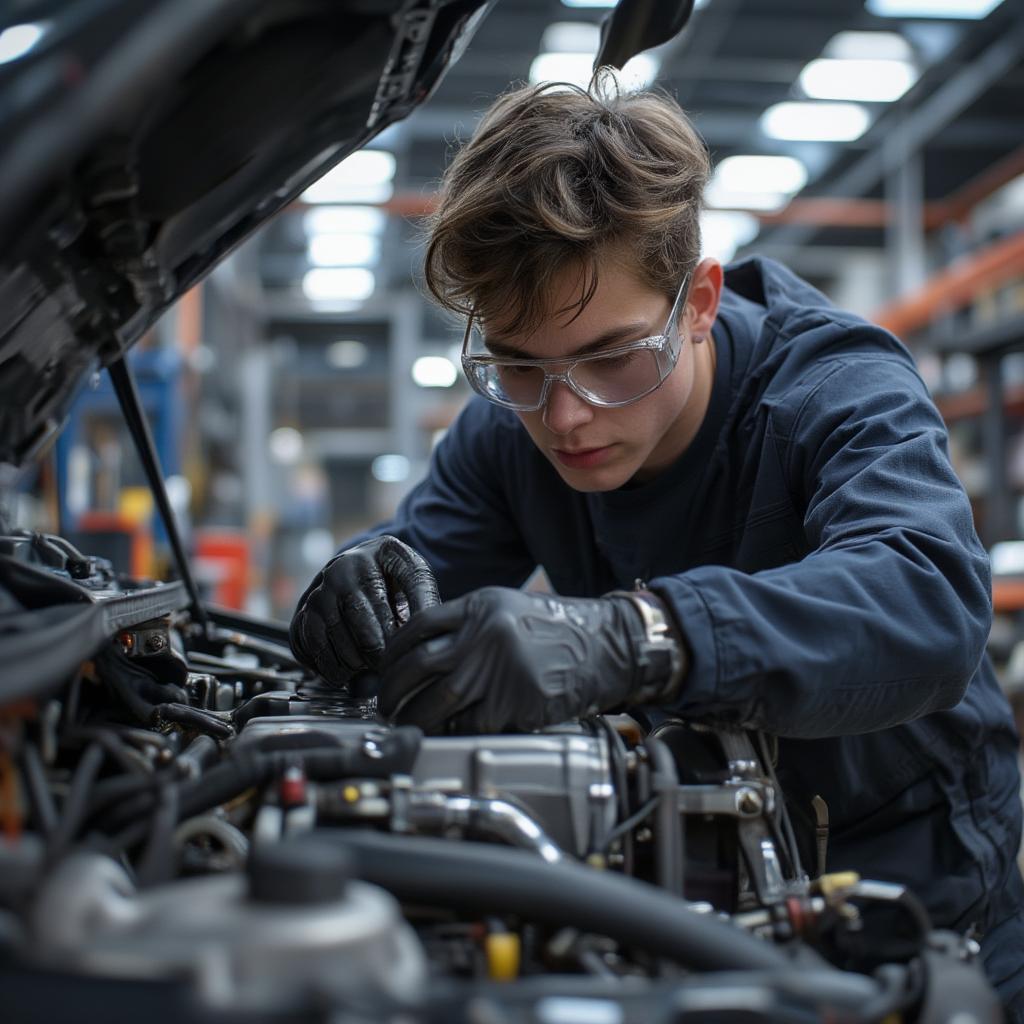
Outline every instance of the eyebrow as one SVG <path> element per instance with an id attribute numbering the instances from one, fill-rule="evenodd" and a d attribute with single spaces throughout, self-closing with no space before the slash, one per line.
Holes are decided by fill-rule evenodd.
<path id="1" fill-rule="evenodd" d="M 635 321 L 607 330 L 596 338 L 564 356 L 566 360 L 593 353 L 615 342 L 624 341 L 636 335 L 638 340 L 642 337 L 650 336 L 650 328 L 647 321 Z M 530 360 L 547 357 L 534 356 L 512 346 L 498 341 L 493 341 L 485 337 L 484 342 L 486 347 L 494 356 L 506 358 Z"/>

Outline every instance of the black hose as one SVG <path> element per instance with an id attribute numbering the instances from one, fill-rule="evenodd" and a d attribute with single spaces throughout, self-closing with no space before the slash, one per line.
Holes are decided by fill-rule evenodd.
<path id="1" fill-rule="evenodd" d="M 26 742 L 21 753 L 22 771 L 36 826 L 45 839 L 49 839 L 58 825 L 57 812 L 48 786 L 42 761 L 34 744 Z"/>
<path id="2" fill-rule="evenodd" d="M 510 914 L 560 928 L 568 926 L 610 937 L 630 947 L 642 949 L 699 970 L 791 969 L 792 963 L 781 951 L 712 916 L 698 915 L 683 901 L 645 883 L 616 874 L 600 872 L 571 863 L 550 864 L 530 853 L 483 844 L 351 830 L 319 830 L 317 835 L 346 847 L 354 856 L 359 876 L 392 892 L 398 899 L 417 904 L 440 906 L 477 915 Z"/>
<path id="3" fill-rule="evenodd" d="M 183 820 L 231 800 L 251 788 L 265 785 L 296 763 L 301 764 L 307 776 L 315 782 L 348 778 L 388 778 L 394 774 L 409 774 L 419 750 L 422 733 L 417 727 L 403 726 L 391 730 L 367 749 L 363 743 L 310 749 L 288 749 L 269 751 L 242 748 L 198 778 L 180 783 L 178 819 Z M 110 831 L 121 828 L 106 847 L 113 852 L 132 847 L 146 837 L 149 825 L 138 818 L 149 813 L 154 796 L 140 793 L 136 799 L 117 809 L 118 814 L 106 824 Z"/>
<path id="4" fill-rule="evenodd" d="M 74 773 L 60 819 L 51 837 L 50 856 L 55 859 L 60 856 L 77 833 L 86 816 L 88 801 L 95 781 L 104 759 L 104 748 L 97 742 L 93 742 L 86 749 Z"/>
<path id="5" fill-rule="evenodd" d="M 662 888 L 675 895 L 682 896 L 684 891 L 684 840 L 682 820 L 679 809 L 678 798 L 679 779 L 674 760 L 667 746 L 656 737 L 648 736 L 644 742 L 653 766 L 652 786 L 656 794 L 660 796 L 655 827 L 655 864 L 657 881 Z"/>
<path id="6" fill-rule="evenodd" d="M 116 761 L 126 774 L 138 775 L 149 771 L 150 767 L 144 756 L 124 742 L 111 728 L 81 726 L 72 730 L 67 737 L 68 742 L 81 741 L 98 743 L 112 760 Z"/>
<path id="7" fill-rule="evenodd" d="M 156 885 L 170 880 L 174 874 L 176 859 L 173 838 L 179 815 L 179 790 L 167 780 L 159 789 L 149 837 L 137 867 L 137 881 L 140 887 Z"/>
<path id="8" fill-rule="evenodd" d="M 127 808 L 131 807 L 142 812 L 147 809 L 151 800 L 151 793 L 161 784 L 161 776 L 154 773 L 145 775 L 136 773 L 131 775 L 120 775 L 101 780 L 94 786 L 90 796 L 85 820 L 89 820 L 113 804 L 117 804 L 118 815 L 124 814 Z M 147 800 L 141 804 L 137 802 L 139 794 L 147 793 Z"/>
<path id="9" fill-rule="evenodd" d="M 186 778 L 195 778 L 201 775 L 219 756 L 220 748 L 217 742 L 209 735 L 201 734 L 194 738 L 177 758 L 175 763 L 182 776 Z"/>
<path id="10" fill-rule="evenodd" d="M 227 739 L 233 736 L 235 731 L 232 725 L 212 712 L 180 703 L 162 703 L 152 707 L 151 722 L 158 727 L 171 723 L 220 739 Z"/>

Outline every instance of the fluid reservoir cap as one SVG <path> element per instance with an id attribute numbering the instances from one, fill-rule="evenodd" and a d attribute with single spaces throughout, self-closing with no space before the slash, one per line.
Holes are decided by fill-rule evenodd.
<path id="1" fill-rule="evenodd" d="M 303 837 L 278 843 L 258 844 L 252 848 L 248 862 L 249 897 L 254 902 L 280 904 L 318 904 L 336 901 L 344 896 L 348 881 L 354 872 L 351 858 L 346 851 L 327 841 L 314 836 Z"/>

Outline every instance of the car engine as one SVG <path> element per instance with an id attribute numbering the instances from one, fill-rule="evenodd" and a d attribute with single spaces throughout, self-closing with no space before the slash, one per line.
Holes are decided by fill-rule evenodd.
<path id="1" fill-rule="evenodd" d="M 283 628 L 227 612 L 197 611 L 182 584 L 130 581 L 58 537 L 7 528 L 0 537 L 0 649 L 6 662 L 0 698 L 0 959 L 6 1020 L 77 1020 L 101 1011 L 103 1020 L 422 1022 L 577 1024 L 695 1021 L 998 1021 L 998 1005 L 976 961 L 976 943 L 932 928 L 919 902 L 900 886 L 825 871 L 828 815 L 821 818 L 810 864 L 805 864 L 773 771 L 771 739 L 742 729 L 695 722 L 603 716 L 526 735 L 429 736 L 378 719 L 372 697 L 326 689 L 292 659 Z"/>

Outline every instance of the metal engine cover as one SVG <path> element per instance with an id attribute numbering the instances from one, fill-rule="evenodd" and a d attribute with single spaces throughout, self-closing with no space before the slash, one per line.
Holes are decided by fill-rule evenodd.
<path id="1" fill-rule="evenodd" d="M 61 864 L 38 896 L 32 917 L 33 945 L 40 961 L 63 968 L 122 978 L 189 977 L 205 1002 L 218 1007 L 261 1009 L 300 1004 L 311 996 L 327 994 L 337 998 L 367 994 L 405 1001 L 420 998 L 427 979 L 426 959 L 419 940 L 389 893 L 370 884 L 349 879 L 341 898 L 318 903 L 262 902 L 249 897 L 246 876 L 236 873 L 186 879 L 138 892 L 119 863 L 97 854 L 77 854 Z"/>

